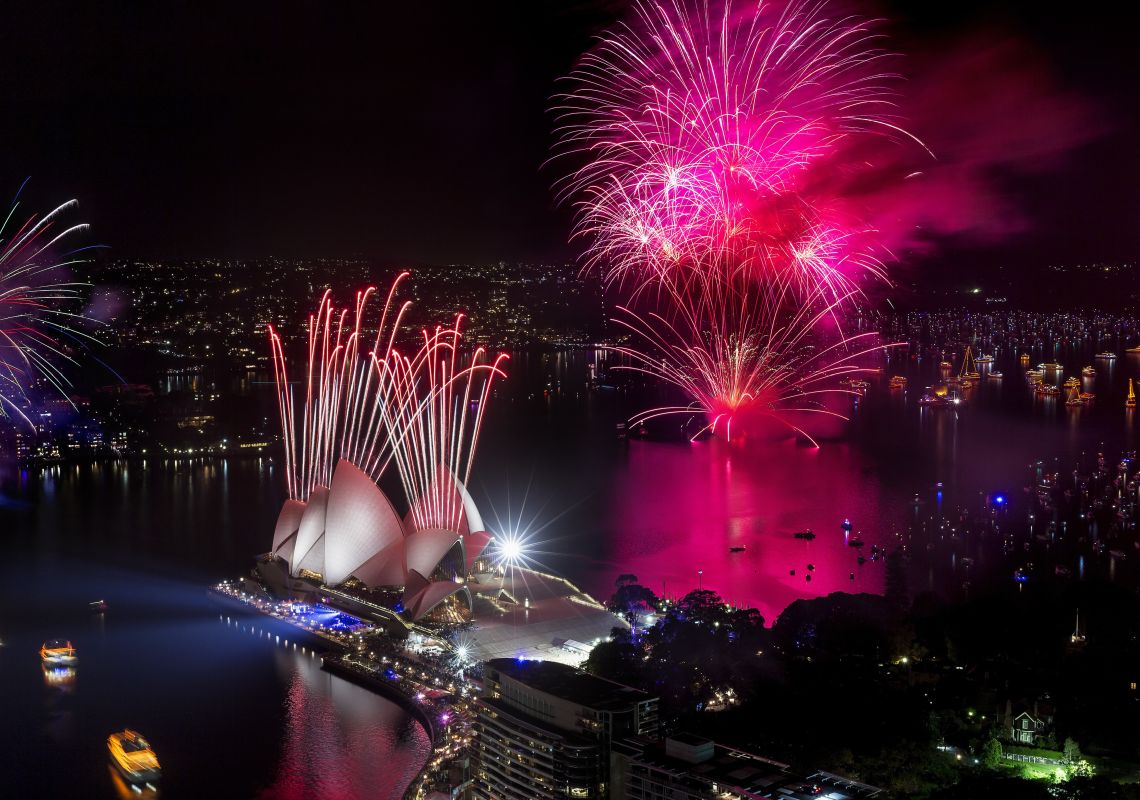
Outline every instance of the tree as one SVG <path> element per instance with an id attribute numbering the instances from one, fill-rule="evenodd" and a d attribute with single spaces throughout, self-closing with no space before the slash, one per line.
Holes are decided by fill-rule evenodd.
<path id="1" fill-rule="evenodd" d="M 633 583 L 631 584 L 620 585 L 610 600 L 609 607 L 612 612 L 621 616 L 631 623 L 641 614 L 658 609 L 659 601 L 654 592 L 646 587 Z"/>
<path id="2" fill-rule="evenodd" d="M 1002 747 L 999 741 L 995 738 L 990 738 L 985 744 L 982 751 L 982 761 L 985 767 L 992 769 L 997 767 L 1001 764 L 1003 753 Z"/>
<path id="3" fill-rule="evenodd" d="M 615 582 L 615 585 L 618 589 L 638 583 L 638 578 L 635 574 L 629 573 L 619 574 Z"/>
<path id="4" fill-rule="evenodd" d="M 1068 737 L 1064 740 L 1063 751 L 1065 761 L 1070 764 L 1074 764 L 1081 760 L 1081 752 L 1078 743 L 1072 737 Z"/>

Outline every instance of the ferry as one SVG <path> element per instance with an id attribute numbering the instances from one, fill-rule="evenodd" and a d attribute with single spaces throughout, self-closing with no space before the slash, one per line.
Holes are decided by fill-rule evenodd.
<path id="1" fill-rule="evenodd" d="M 904 376 L 895 375 L 890 378 L 889 383 L 889 389 L 904 389 L 907 385 L 908 379 Z"/>
<path id="2" fill-rule="evenodd" d="M 1091 378 L 1096 376 L 1096 371 L 1094 367 L 1090 365 L 1083 368 L 1081 372 L 1082 376 Z"/>
<path id="3" fill-rule="evenodd" d="M 76 651 L 69 640 L 54 639 L 46 642 L 41 646 L 40 652 L 41 658 L 45 663 L 66 665 L 73 664 L 77 661 Z"/>
<path id="4" fill-rule="evenodd" d="M 107 740 L 107 744 L 113 766 L 131 783 L 151 783 L 161 778 L 161 769 L 157 757 L 147 741 L 135 731 L 128 729 L 110 735 Z"/>
<path id="5" fill-rule="evenodd" d="M 1102 360 L 1116 360 L 1116 353 L 1106 351 L 1096 354 L 1095 358 Z"/>

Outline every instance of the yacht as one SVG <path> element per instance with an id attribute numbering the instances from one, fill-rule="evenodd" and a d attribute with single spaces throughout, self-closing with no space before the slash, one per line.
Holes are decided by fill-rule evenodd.
<path id="1" fill-rule="evenodd" d="M 131 783 L 151 783 L 161 778 L 161 769 L 157 757 L 147 741 L 135 731 L 128 729 L 110 735 L 107 740 L 107 745 L 113 766 Z"/>
<path id="2" fill-rule="evenodd" d="M 65 665 L 74 664 L 77 660 L 76 651 L 70 641 L 59 639 L 54 639 L 46 642 L 41 646 L 40 652 L 41 658 L 45 663 Z"/>

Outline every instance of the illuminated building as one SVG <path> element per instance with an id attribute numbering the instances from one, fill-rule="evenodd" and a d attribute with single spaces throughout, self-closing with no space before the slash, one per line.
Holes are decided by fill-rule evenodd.
<path id="1" fill-rule="evenodd" d="M 280 595 L 346 584 L 350 579 L 366 588 L 394 587 L 403 589 L 401 605 L 411 619 L 418 621 L 454 594 L 464 597 L 469 612 L 473 600 L 464 582 L 471 567 L 490 540 L 470 496 L 458 481 L 455 486 L 463 509 L 458 530 L 417 529 L 411 512 L 402 520 L 391 503 L 368 475 L 343 459 L 338 462 L 329 488 L 317 486 L 306 501 L 286 500 L 275 527 L 270 558 L 259 563 L 259 574 Z"/>
<path id="2" fill-rule="evenodd" d="M 604 798 L 613 796 L 609 789 L 610 746 L 613 741 L 638 735 L 655 736 L 658 725 L 658 700 L 648 694 L 554 662 L 495 659 L 486 664 L 483 695 L 476 701 L 478 734 L 472 797 L 511 800 L 532 800 L 536 798 Z"/>

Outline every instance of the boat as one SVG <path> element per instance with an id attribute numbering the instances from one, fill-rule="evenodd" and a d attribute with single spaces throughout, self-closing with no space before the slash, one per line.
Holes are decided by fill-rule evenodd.
<path id="1" fill-rule="evenodd" d="M 1060 389 L 1056 386 L 1051 384 L 1042 384 L 1037 384 L 1035 392 L 1039 395 L 1049 397 L 1059 396 L 1061 393 Z"/>
<path id="2" fill-rule="evenodd" d="M 978 371 L 976 361 L 973 356 L 971 346 L 966 346 L 964 354 L 962 367 L 958 376 L 959 380 L 964 382 L 975 381 L 980 378 L 980 372 Z"/>
<path id="3" fill-rule="evenodd" d="M 1062 385 L 1066 389 L 1079 387 L 1080 383 L 1079 379 L 1075 377 L 1071 377 L 1066 379 Z"/>
<path id="4" fill-rule="evenodd" d="M 1088 404 L 1095 400 L 1095 393 L 1087 392 L 1080 392 L 1079 397 L 1084 404 Z"/>
<path id="5" fill-rule="evenodd" d="M 858 393 L 865 393 L 871 384 L 868 381 L 856 378 L 852 378 L 848 379 L 840 380 L 840 385 L 845 386 Z"/>
<path id="6" fill-rule="evenodd" d="M 794 538 L 807 541 L 815 540 L 813 539 L 817 537 L 811 529 L 804 529 L 806 530 L 799 531 L 793 534 Z"/>
<path id="7" fill-rule="evenodd" d="M 1026 353 L 1022 353 L 1019 357 L 1020 364 L 1028 364 L 1030 361 L 1030 355 Z"/>
<path id="8" fill-rule="evenodd" d="M 975 358 L 975 364 L 992 364 L 995 360 L 994 356 L 988 354 L 984 354 Z"/>
<path id="9" fill-rule="evenodd" d="M 999 380 L 1003 378 L 1003 373 L 998 370 L 994 370 L 988 373 L 987 378 L 991 380 Z"/>
<path id="10" fill-rule="evenodd" d="M 1134 346 L 1126 349 L 1125 353 L 1140 354 L 1140 346 Z"/>
<path id="11" fill-rule="evenodd" d="M 746 550 L 746 546 L 732 546 L 728 548 L 730 553 L 735 553 L 742 552 Z"/>
<path id="12" fill-rule="evenodd" d="M 865 543 L 864 543 L 863 539 L 858 536 L 852 536 L 848 541 L 848 546 L 854 548 L 858 549 L 863 547 Z"/>
<path id="13" fill-rule="evenodd" d="M 107 744 L 113 766 L 131 783 L 152 783 L 161 777 L 161 769 L 157 757 L 147 741 L 135 731 L 128 729 L 110 735 L 107 740 Z"/>
<path id="14" fill-rule="evenodd" d="M 939 366 L 941 372 L 945 375 L 949 374 L 953 370 L 953 366 L 951 362 L 947 361 L 942 361 Z"/>
<path id="15" fill-rule="evenodd" d="M 1102 360 L 1116 360 L 1116 354 L 1112 352 L 1107 351 L 1096 354 L 1095 358 Z"/>
<path id="16" fill-rule="evenodd" d="M 904 389 L 907 385 L 908 379 L 904 376 L 895 375 L 891 377 L 888 384 L 890 389 Z"/>
<path id="17" fill-rule="evenodd" d="M 1081 372 L 1082 376 L 1091 378 L 1096 376 L 1096 371 L 1094 367 L 1090 365 L 1083 368 Z"/>
<path id="18" fill-rule="evenodd" d="M 1080 399 L 1078 389 L 1074 386 L 1069 387 L 1069 392 L 1066 401 L 1066 405 L 1071 407 L 1076 406 L 1080 406 L 1084 404 L 1082 400 Z"/>
<path id="19" fill-rule="evenodd" d="M 1136 407 L 1136 397 L 1134 389 L 1133 379 L 1129 377 L 1129 385 L 1128 394 L 1126 398 L 1125 405 L 1126 408 L 1131 409 Z"/>
<path id="20" fill-rule="evenodd" d="M 94 601 L 88 604 L 90 609 L 95 612 L 105 612 L 108 607 L 107 601 L 101 599 L 101 600 Z"/>
<path id="21" fill-rule="evenodd" d="M 946 397 L 935 394 L 928 391 L 919 398 L 918 403 L 923 406 L 943 407 L 949 405 L 950 401 Z"/>
<path id="22" fill-rule="evenodd" d="M 43 661 L 50 664 L 74 664 L 77 659 L 76 650 L 70 641 L 59 639 L 47 640 L 41 647 L 40 654 Z"/>

